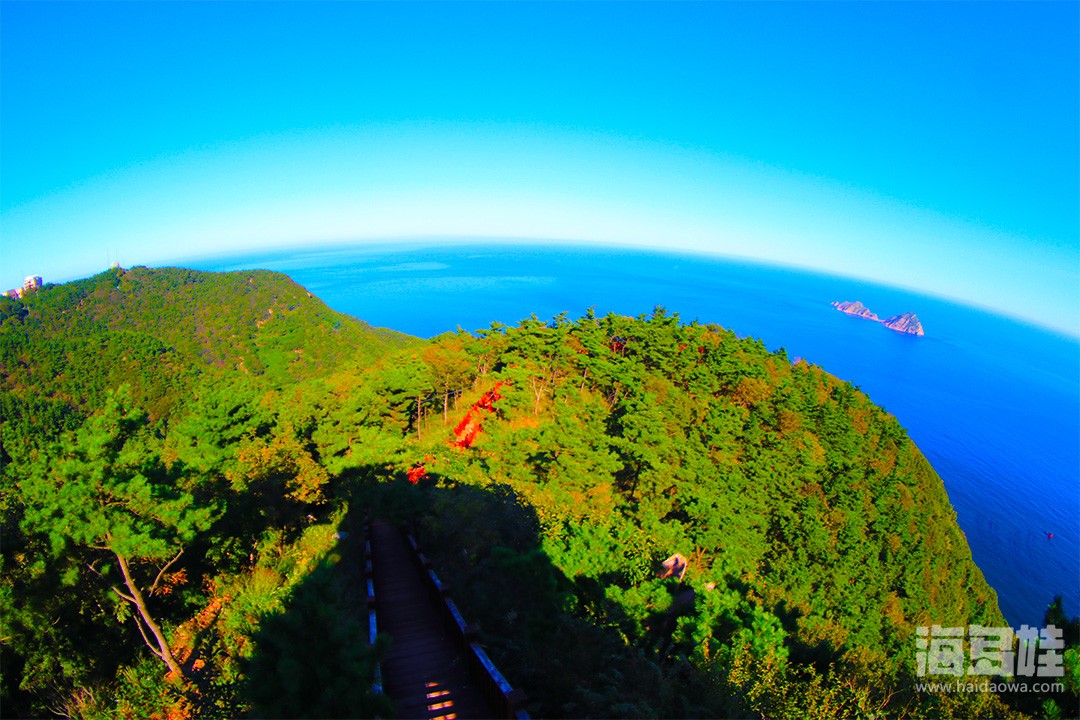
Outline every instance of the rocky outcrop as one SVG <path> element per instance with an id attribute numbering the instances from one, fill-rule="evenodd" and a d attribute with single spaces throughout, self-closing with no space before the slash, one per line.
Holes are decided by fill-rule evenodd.
<path id="1" fill-rule="evenodd" d="M 879 317 L 865 306 L 859 301 L 850 302 L 846 301 L 833 301 L 832 306 L 844 313 L 858 317 L 880 322 Z"/>
<path id="2" fill-rule="evenodd" d="M 846 314 L 882 323 L 886 327 L 898 332 L 920 336 L 925 334 L 921 324 L 914 312 L 908 312 L 882 320 L 859 301 L 835 301 L 831 303 L 834 308 Z"/>
<path id="3" fill-rule="evenodd" d="M 921 336 L 925 335 L 923 327 L 914 312 L 908 312 L 900 315 L 893 316 L 886 319 L 882 322 L 884 326 L 898 332 Z"/>

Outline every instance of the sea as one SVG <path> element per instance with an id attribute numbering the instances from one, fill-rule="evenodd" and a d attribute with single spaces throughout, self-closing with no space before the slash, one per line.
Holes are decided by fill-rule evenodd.
<path id="1" fill-rule="evenodd" d="M 185 265 L 206 270 L 270 269 L 286 273 L 334 309 L 370 323 L 426 338 L 461 329 L 472 331 L 489 328 L 494 321 L 510 325 L 534 315 L 545 322 L 564 312 L 573 320 L 592 308 L 599 314 L 648 315 L 659 305 L 686 321 L 714 323 L 811 362 L 858 387 L 898 419 L 941 476 L 975 560 L 996 592 L 1006 620 L 1014 627 L 1042 625 L 1048 604 L 1059 594 L 1070 617 L 1080 614 L 1080 340 L 970 306 L 897 288 L 796 269 L 684 253 L 543 243 L 419 243 L 273 250 L 194 260 Z M 923 337 L 900 334 L 877 323 L 839 313 L 830 302 L 859 300 L 882 317 L 915 311 L 926 331 Z"/>

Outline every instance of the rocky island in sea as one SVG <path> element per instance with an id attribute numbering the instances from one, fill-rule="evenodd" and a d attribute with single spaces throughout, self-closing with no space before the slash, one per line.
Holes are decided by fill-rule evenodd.
<path id="1" fill-rule="evenodd" d="M 843 313 L 876 321 L 880 323 L 880 319 L 876 314 L 871 311 L 859 301 L 850 302 L 846 301 L 839 302 L 835 300 L 831 305 Z"/>
<path id="2" fill-rule="evenodd" d="M 914 312 L 908 312 L 900 315 L 893 316 L 882 321 L 884 326 L 898 332 L 906 333 L 921 336 L 925 335 L 923 327 Z"/>
<path id="3" fill-rule="evenodd" d="M 914 312 L 908 312 L 882 320 L 868 308 L 859 301 L 833 301 L 832 306 L 846 314 L 871 320 L 882 323 L 886 327 L 897 332 L 922 336 L 926 333 Z"/>

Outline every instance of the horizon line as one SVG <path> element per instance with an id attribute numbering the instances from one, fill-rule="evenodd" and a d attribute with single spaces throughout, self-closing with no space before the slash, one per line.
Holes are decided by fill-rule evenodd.
<path id="1" fill-rule="evenodd" d="M 839 271 L 774 260 L 687 247 L 669 247 L 629 242 L 570 238 L 547 238 L 531 236 L 490 236 L 437 234 L 401 237 L 357 238 L 346 240 L 325 240 L 291 244 L 285 243 L 253 248 L 234 248 L 222 251 L 170 257 L 159 261 L 136 262 L 127 266 L 114 257 L 108 267 L 82 276 L 65 276 L 44 284 L 61 284 L 89 278 L 117 266 L 127 269 L 143 266 L 152 268 L 179 267 L 195 269 L 186 264 L 256 256 L 290 255 L 349 250 L 416 249 L 434 248 L 449 249 L 456 247 L 483 246 L 548 248 L 555 246 L 570 250 L 617 250 L 623 252 L 643 254 L 653 253 L 674 256 L 703 258 L 731 263 L 739 263 L 857 282 L 952 304 L 1014 322 L 1080 344 L 1080 328 L 1069 329 L 1050 324 L 1040 319 L 1010 313 L 1005 309 L 984 305 L 969 299 Z M 829 300 L 844 300 L 848 298 L 833 298 Z"/>

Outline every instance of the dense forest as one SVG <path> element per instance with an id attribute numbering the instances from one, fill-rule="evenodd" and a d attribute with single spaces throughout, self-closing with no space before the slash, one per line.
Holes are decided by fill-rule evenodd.
<path id="1" fill-rule="evenodd" d="M 1067 627 L 1066 692 L 1056 694 L 928 693 L 916 689 L 916 626 L 1005 625 L 993 592 L 974 563 L 941 481 L 898 422 L 850 383 L 714 325 L 687 323 L 659 308 L 646 317 L 558 316 L 419 340 L 341 315 L 281 274 L 132 268 L 0 300 L 0 426 L 2 570 L 0 589 L 0 708 L 5 716 L 122 717 L 392 717 L 392 702 L 369 692 L 373 669 L 385 646 L 368 647 L 355 532 L 366 516 L 408 523 L 421 538 L 502 673 L 527 692 L 533 717 L 1068 717 L 1078 706 L 1077 625 L 1051 606 L 1048 617 Z M 682 577 L 660 577 L 661 562 L 676 552 L 688 560 Z M 485 395 L 499 399 L 466 421 L 466 412 Z"/>

